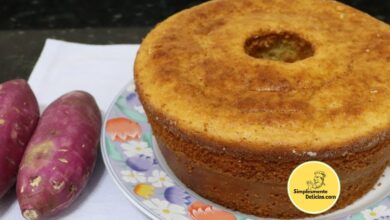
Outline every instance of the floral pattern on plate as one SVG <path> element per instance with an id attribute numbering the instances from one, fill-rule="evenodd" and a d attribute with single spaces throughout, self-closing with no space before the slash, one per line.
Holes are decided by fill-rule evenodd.
<path id="1" fill-rule="evenodd" d="M 202 201 L 198 195 L 193 195 L 171 178 L 160 164 L 154 153 L 151 127 L 148 123 L 144 110 L 135 91 L 134 83 L 130 83 L 125 88 L 107 114 L 103 134 L 102 149 L 106 164 L 109 166 L 113 175 L 120 183 L 120 187 L 125 191 L 127 195 L 145 214 L 154 219 L 175 220 L 251 220 L 256 218 L 244 215 L 240 213 L 225 209 L 221 209 L 208 204 L 206 200 Z M 390 195 L 381 202 L 360 212 L 353 215 L 344 217 L 338 220 L 376 220 L 390 219 Z"/>

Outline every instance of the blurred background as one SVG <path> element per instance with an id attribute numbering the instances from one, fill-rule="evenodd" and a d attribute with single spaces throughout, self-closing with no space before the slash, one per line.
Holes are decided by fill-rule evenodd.
<path id="1" fill-rule="evenodd" d="M 136 26 L 151 27 L 174 13 L 186 8 L 196 5 L 206 1 L 198 0 L 93 0 L 7 0 L 9 1 L 2 0 L 0 8 L 0 29 L 39 29 L 58 28 L 62 29 L 67 28 L 90 28 L 113 27 L 121 27 Z M 342 0 L 341 2 L 348 4 L 367 12 L 382 20 L 389 22 L 390 18 L 388 15 L 390 8 L 390 0 Z"/>
<path id="2" fill-rule="evenodd" d="M 150 30 L 155 25 L 169 16 L 183 9 L 205 2 L 204 0 L 0 0 L 0 57 L 0 66 L 3 70 L 0 76 L 0 81 L 18 77 L 27 78 L 33 67 L 47 38 L 52 38 L 83 43 L 98 44 L 140 43 L 142 39 Z M 390 23 L 390 0 L 340 0 L 345 3 L 366 12 L 383 21 Z M 294 0 L 286 0 L 293 4 Z"/>

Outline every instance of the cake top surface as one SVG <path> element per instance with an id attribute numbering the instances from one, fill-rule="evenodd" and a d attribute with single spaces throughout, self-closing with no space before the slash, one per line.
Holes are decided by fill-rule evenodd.
<path id="1" fill-rule="evenodd" d="M 157 119 L 189 136 L 213 143 L 225 143 L 230 146 L 259 150 L 291 148 L 302 150 L 317 150 L 359 145 L 387 134 L 390 127 L 390 32 L 389 26 L 357 10 L 334 1 L 326 0 L 298 0 L 293 3 L 283 0 L 215 0 L 181 12 L 167 19 L 150 32 L 141 45 L 135 64 L 135 75 L 137 90 L 144 104 Z"/>

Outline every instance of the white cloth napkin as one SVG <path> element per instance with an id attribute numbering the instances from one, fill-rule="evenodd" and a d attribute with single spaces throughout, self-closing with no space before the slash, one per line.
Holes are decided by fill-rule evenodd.
<path id="1" fill-rule="evenodd" d="M 92 94 L 95 98 L 102 111 L 106 111 L 110 104 L 118 93 L 126 83 L 133 79 L 133 64 L 139 45 L 90 45 L 47 39 L 44 49 L 29 79 L 29 82 L 40 103 L 45 106 L 63 94 L 73 90 L 83 90 Z"/>
<path id="2" fill-rule="evenodd" d="M 30 77 L 29 82 L 38 99 L 40 106 L 45 107 L 58 97 L 67 92 L 74 90 L 83 90 L 92 94 L 95 98 L 102 112 L 105 112 L 115 97 L 127 83 L 133 79 L 133 64 L 139 45 L 88 45 L 48 39 L 45 44 L 44 48 L 38 61 Z M 96 220 L 119 219 L 146 220 L 147 218 L 130 203 L 117 187 L 112 179 L 107 172 L 101 157 L 99 156 L 94 173 L 85 190 L 75 203 L 66 211 L 52 219 L 91 219 Z M 0 219 L 23 219 L 16 200 L 14 191 L 11 191 L 0 204 Z"/>

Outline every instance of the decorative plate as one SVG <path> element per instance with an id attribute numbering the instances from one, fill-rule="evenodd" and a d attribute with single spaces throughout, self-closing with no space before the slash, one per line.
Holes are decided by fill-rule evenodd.
<path id="1" fill-rule="evenodd" d="M 110 174 L 123 193 L 132 203 L 149 217 L 153 219 L 176 220 L 246 220 L 259 218 L 246 215 L 224 208 L 201 197 L 184 186 L 175 176 L 166 164 L 153 137 L 151 128 L 147 121 L 144 110 L 137 96 L 133 82 L 131 82 L 122 91 L 110 107 L 105 117 L 101 140 L 102 152 L 105 164 Z M 361 199 L 346 208 L 330 214 L 316 217 L 311 219 L 363 220 L 367 219 L 390 219 L 390 177 L 390 169 L 387 169 L 375 188 Z"/>

